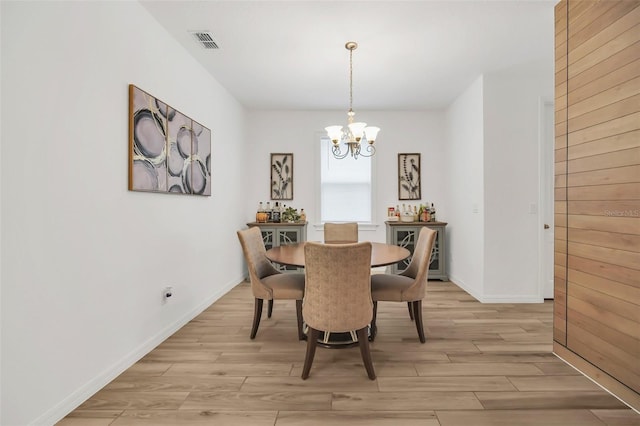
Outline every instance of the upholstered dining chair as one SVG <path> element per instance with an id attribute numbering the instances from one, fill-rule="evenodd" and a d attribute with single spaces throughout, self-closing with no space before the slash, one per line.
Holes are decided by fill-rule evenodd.
<path id="1" fill-rule="evenodd" d="M 354 243 L 358 242 L 358 222 L 347 222 L 345 223 L 324 223 L 324 243 Z"/>
<path id="2" fill-rule="evenodd" d="M 377 302 L 384 301 L 407 302 L 411 319 L 415 321 L 417 331 L 421 344 L 426 342 L 422 318 L 422 301 L 425 296 L 427 284 L 430 260 L 437 232 L 427 227 L 422 227 L 417 240 L 412 258 L 407 268 L 399 274 L 374 274 L 371 278 L 371 289 L 374 308 L 373 320 L 371 326 L 371 340 L 374 341 L 377 331 L 376 321 L 377 313 Z"/>
<path id="3" fill-rule="evenodd" d="M 305 293 L 302 310 L 305 323 L 308 327 L 306 355 L 301 379 L 307 379 L 314 359 L 317 342 L 321 332 L 351 332 L 355 330 L 363 362 L 369 378 L 374 381 L 375 375 L 370 352 L 367 329 L 372 319 L 373 311 L 370 282 L 371 270 L 370 266 L 372 246 L 369 242 L 346 244 L 327 244 L 307 242 L 305 246 Z"/>
<path id="4" fill-rule="evenodd" d="M 247 264 L 252 291 L 255 298 L 253 323 L 250 336 L 251 340 L 255 338 L 260 323 L 264 299 L 269 302 L 269 315 L 271 311 L 272 305 L 274 299 L 296 300 L 297 323 L 299 340 L 304 340 L 302 321 L 302 302 L 304 291 L 305 277 L 303 273 L 282 273 L 276 269 L 266 257 L 266 251 L 260 230 L 257 226 L 237 232 Z"/>

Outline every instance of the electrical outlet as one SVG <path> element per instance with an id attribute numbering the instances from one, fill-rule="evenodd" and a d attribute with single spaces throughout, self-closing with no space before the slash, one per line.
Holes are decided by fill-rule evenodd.
<path id="1" fill-rule="evenodd" d="M 162 297 L 163 303 L 165 303 L 171 300 L 174 296 L 174 290 L 172 286 L 168 286 L 164 288 L 162 292 Z"/>

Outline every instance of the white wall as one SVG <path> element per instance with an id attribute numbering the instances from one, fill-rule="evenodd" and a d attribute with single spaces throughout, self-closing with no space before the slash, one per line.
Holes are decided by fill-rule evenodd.
<path id="1" fill-rule="evenodd" d="M 485 235 L 484 222 L 484 193 L 485 189 L 483 160 L 484 154 L 483 79 L 481 75 L 461 94 L 447 110 L 446 117 L 447 137 L 444 168 L 446 195 L 441 212 L 449 223 L 447 230 L 448 251 L 447 256 L 449 278 L 481 301 L 484 291 L 484 239 Z"/>
<path id="2" fill-rule="evenodd" d="M 545 67 L 545 63 L 532 63 L 487 74 L 484 78 L 484 106 L 485 138 L 484 142 L 485 212 L 485 289 L 482 301 L 503 301 L 540 302 L 540 290 L 538 241 L 539 187 L 538 143 L 540 130 L 539 103 L 541 97 L 551 97 L 553 93 L 553 76 L 551 67 Z"/>
<path id="3" fill-rule="evenodd" d="M 532 63 L 485 74 L 480 77 L 463 92 L 447 110 L 446 198 L 441 211 L 450 223 L 448 227 L 448 272 L 451 279 L 482 302 L 541 302 L 538 247 L 539 175 L 538 152 L 540 99 L 550 97 L 553 89 L 553 68 L 545 63 Z"/>
<path id="4" fill-rule="evenodd" d="M 1 184 L 1 244 L 2 425 L 51 424 L 87 398 L 243 278 L 242 256 L 235 233 L 244 220 L 246 170 L 241 168 L 244 151 L 244 113 L 240 105 L 136 2 L 2 2 L 1 7 L 2 73 Z M 127 191 L 128 137 L 128 87 L 131 82 L 212 129 L 213 179 L 212 197 L 162 195 Z M 166 284 L 175 286 L 174 300 L 161 305 L 161 290 Z"/>
<path id="5" fill-rule="evenodd" d="M 324 127 L 333 124 L 346 125 L 346 111 L 250 111 L 248 115 L 248 157 L 246 163 L 253 184 L 248 186 L 246 193 L 246 221 L 254 220 L 253 214 L 259 202 L 269 200 L 270 152 L 294 152 L 294 200 L 285 203 L 299 209 L 304 208 L 309 220 L 308 240 L 322 240 L 322 233 L 314 228 L 320 221 L 318 192 L 319 186 L 319 137 L 325 134 Z M 397 153 L 421 153 L 422 202 L 433 202 L 437 209 L 442 206 L 445 198 L 445 181 L 444 154 L 445 140 L 444 113 L 440 111 L 356 111 L 356 118 L 382 129 L 375 143 L 377 151 L 375 157 L 355 159 L 347 158 L 341 161 L 374 161 L 375 166 L 374 223 L 378 226 L 372 231 L 360 231 L 360 239 L 384 242 L 386 237 L 384 223 L 388 207 L 403 203 L 398 200 Z M 448 217 L 437 215 L 440 220 L 446 221 Z"/>
<path id="6" fill-rule="evenodd" d="M 2 395 L 3 397 L 2 388 L 3 378 L 2 369 L 3 361 L 2 356 L 3 352 L 2 337 L 2 326 L 0 322 L 0 422 L 1 423 L 3 417 L 2 402 Z M 0 241 L 3 241 L 3 234 L 2 229 L 3 217 L 2 213 L 4 209 L 2 194 L 2 188 L 3 182 L 1 168 L 0 169 Z M 0 246 L 0 321 L 4 319 L 2 315 L 2 307 L 3 303 L 2 296 L 2 285 L 4 273 L 2 266 L 2 254 L 3 252 L 1 243 Z M 0 53 L 0 83 L 3 72 L 3 68 L 2 67 L 3 57 Z M 2 163 L 2 138 L 0 133 L 0 166 Z M 2 42 L 3 40 L 3 32 L 0 27 L 0 46 L 3 46 Z M 0 26 L 2 21 L 3 9 L 0 4 Z M 2 90 L 3 84 L 0 84 L 0 100 L 3 99 L 3 95 Z M 0 102 L 0 121 L 2 116 L 2 102 Z M 2 126 L 0 122 L 0 131 Z"/>

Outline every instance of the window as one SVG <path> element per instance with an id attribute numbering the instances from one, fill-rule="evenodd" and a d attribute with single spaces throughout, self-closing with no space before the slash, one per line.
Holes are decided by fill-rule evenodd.
<path id="1" fill-rule="evenodd" d="M 334 158 L 331 152 L 331 141 L 325 137 L 321 137 L 320 184 L 321 222 L 334 222 L 356 221 L 360 223 L 368 223 L 372 221 L 372 158 L 360 158 L 356 160 L 350 157 L 340 160 Z"/>

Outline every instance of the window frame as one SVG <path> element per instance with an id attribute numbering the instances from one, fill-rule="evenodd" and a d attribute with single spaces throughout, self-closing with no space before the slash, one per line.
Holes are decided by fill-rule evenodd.
<path id="1" fill-rule="evenodd" d="M 377 229 L 377 212 L 375 208 L 377 204 L 377 164 L 376 160 L 377 154 L 370 157 L 362 157 L 355 160 L 352 158 L 346 158 L 339 161 L 371 161 L 370 193 L 370 206 L 371 220 L 367 222 L 358 221 L 360 230 L 373 230 Z M 322 209 L 322 169 L 321 162 L 322 148 L 320 144 L 325 143 L 331 143 L 325 132 L 316 132 L 314 140 L 316 145 L 315 154 L 316 178 L 316 201 L 318 208 L 318 212 L 317 223 L 313 225 L 317 229 L 322 229 L 324 225 L 321 215 Z"/>

